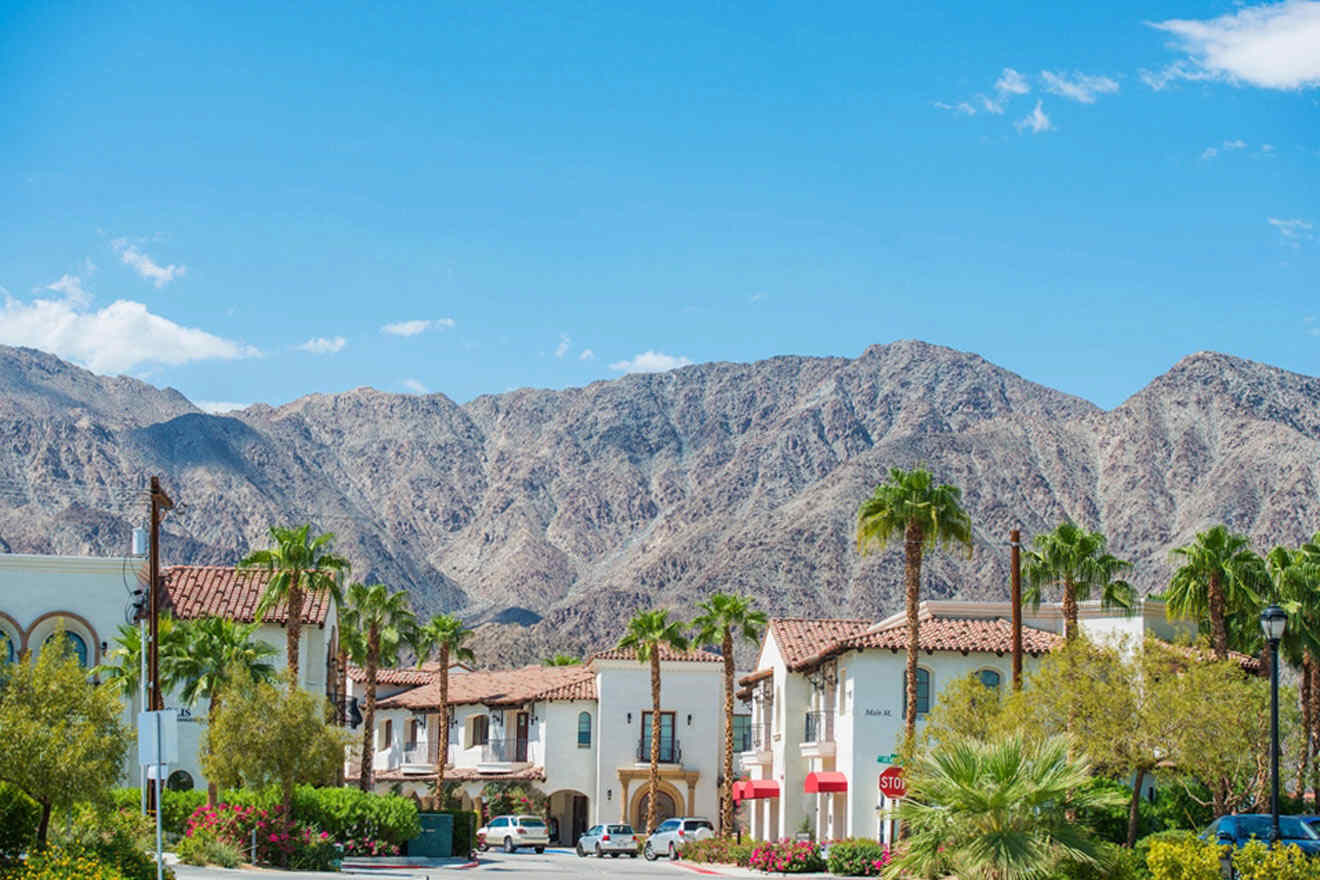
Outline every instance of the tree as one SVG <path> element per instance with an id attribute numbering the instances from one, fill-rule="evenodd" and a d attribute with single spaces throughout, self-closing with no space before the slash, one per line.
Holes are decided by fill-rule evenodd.
<path id="1" fill-rule="evenodd" d="M 353 582 L 348 588 L 346 595 L 349 613 L 346 617 L 359 634 L 364 644 L 363 666 L 366 678 L 365 686 L 363 738 L 359 785 L 363 792 L 371 791 L 374 758 L 375 712 L 378 670 L 383 656 L 397 663 L 397 657 L 382 651 L 382 642 L 398 646 L 409 640 L 416 625 L 416 618 L 411 610 L 407 591 L 390 592 L 384 584 L 365 585 Z"/>
<path id="2" fill-rule="evenodd" d="M 286 610 L 286 644 L 287 668 L 293 673 L 289 680 L 297 687 L 299 667 L 299 649 L 304 600 L 307 592 L 330 591 L 335 587 L 334 574 L 348 567 L 347 559 L 328 553 L 328 546 L 334 539 L 333 533 L 323 533 L 312 539 L 310 523 L 298 528 L 272 526 L 269 531 L 274 547 L 249 553 L 238 565 L 243 568 L 263 569 L 271 574 L 256 610 L 255 619 L 261 620 L 283 603 Z"/>
<path id="3" fill-rule="evenodd" d="M 688 650 L 688 641 L 682 634 L 683 626 L 679 621 L 670 621 L 666 610 L 656 609 L 639 613 L 629 621 L 626 631 L 617 646 L 620 650 L 633 651 L 639 662 L 649 664 L 652 702 L 648 786 L 647 833 L 653 832 L 656 826 L 656 799 L 659 775 L 661 707 L 661 653 L 667 649 L 680 652 Z"/>
<path id="4" fill-rule="evenodd" d="M 137 695 L 140 684 L 142 657 L 141 633 L 139 627 L 126 624 L 119 626 L 111 648 L 103 658 L 105 662 L 93 668 L 92 674 L 122 697 L 130 700 Z M 176 685 L 171 676 L 172 666 L 180 651 L 182 632 L 172 617 L 163 614 L 158 621 L 158 635 L 160 646 L 158 660 L 162 691 L 167 692 Z"/>
<path id="5" fill-rule="evenodd" d="M 1064 521 L 1054 531 L 1034 537 L 1035 550 L 1027 551 L 1024 573 L 1029 584 L 1023 602 L 1037 609 L 1041 603 L 1043 587 L 1061 586 L 1066 639 L 1072 640 L 1078 636 L 1078 602 L 1089 599 L 1093 589 L 1099 592 L 1102 607 L 1130 609 L 1135 601 L 1135 591 L 1127 582 L 1116 577 L 1119 572 L 1131 567 L 1130 563 L 1106 553 L 1106 538 L 1100 532 L 1089 532 L 1069 521 Z"/>
<path id="6" fill-rule="evenodd" d="M 298 784 L 332 785 L 350 736 L 346 731 L 328 723 L 328 705 L 324 697 L 307 692 L 293 684 L 282 688 L 274 683 L 257 683 L 235 670 L 225 699 L 203 736 L 201 764 L 207 777 L 225 788 L 238 786 L 259 787 L 271 784 L 280 786 L 285 816 L 290 814 L 294 786 Z M 281 676 L 287 686 L 293 677 L 287 670 Z"/>
<path id="7" fill-rule="evenodd" d="M 439 700 L 438 738 L 436 762 L 436 786 L 437 792 L 443 783 L 449 750 L 449 725 L 450 709 L 448 704 L 449 684 L 449 666 L 454 662 L 472 662 L 475 658 L 472 650 L 463 644 L 472 634 L 456 616 L 445 614 L 432 617 L 417 633 L 419 660 L 438 652 Z"/>
<path id="8" fill-rule="evenodd" d="M 541 661 L 543 666 L 554 667 L 575 666 L 583 664 L 581 658 L 571 655 L 558 653 L 550 657 L 545 658 Z"/>
<path id="9" fill-rule="evenodd" d="M 335 572 L 335 577 L 330 580 L 330 597 L 335 604 L 336 616 L 336 670 L 335 695 L 340 704 L 335 706 L 337 723 L 345 726 L 348 722 L 347 687 L 348 671 L 348 650 L 345 639 L 345 632 L 348 625 L 348 610 L 345 580 L 351 567 L 346 565 Z"/>
<path id="10" fill-rule="evenodd" d="M 37 838 L 38 847 L 45 846 L 52 808 L 70 809 L 76 800 L 105 799 L 119 778 L 133 734 L 121 719 L 123 708 L 114 687 L 93 685 L 72 654 L 60 629 L 32 664 L 29 654 L 6 670 L 7 676 L 0 694 L 0 781 L 9 783 L 35 801 L 41 809 Z"/>
<path id="11" fill-rule="evenodd" d="M 1206 531 L 1198 533 L 1192 543 L 1172 550 L 1173 559 L 1182 563 L 1174 573 L 1165 598 L 1169 616 L 1209 621 L 1212 647 L 1217 660 L 1227 659 L 1229 648 L 1228 618 L 1235 612 L 1258 605 L 1257 591 L 1265 579 L 1263 560 L 1250 549 L 1249 540 L 1243 535 L 1231 533 L 1225 525 L 1215 525 Z"/>
<path id="12" fill-rule="evenodd" d="M 1033 744 L 1018 735 L 989 741 L 961 737 L 940 744 L 908 768 L 906 782 L 908 792 L 897 813 L 908 829 L 907 845 L 885 869 L 885 877 L 955 875 L 966 880 L 1030 880 L 1046 877 L 1067 863 L 1098 867 L 1102 851 L 1097 841 L 1081 826 L 1068 818 L 1070 812 L 1119 804 L 1123 796 L 1089 787 L 1091 768 L 1084 760 L 1069 758 L 1067 739 L 1055 736 Z"/>
<path id="13" fill-rule="evenodd" d="M 180 688 L 179 696 L 190 707 L 202 699 L 209 700 L 208 725 L 213 725 L 226 688 L 230 687 L 236 674 L 260 682 L 269 682 L 275 678 L 275 668 L 269 659 L 278 653 L 274 647 L 255 638 L 260 623 L 242 624 L 219 617 L 208 617 L 184 623 L 176 629 L 180 634 L 178 653 L 168 661 L 169 677 Z M 218 788 L 214 780 L 208 780 L 208 805 L 216 802 Z"/>
<path id="14" fill-rule="evenodd" d="M 919 642 L 919 612 L 921 569 L 925 550 L 942 545 L 957 544 L 966 547 L 969 559 L 972 552 L 971 518 L 961 506 L 961 489 L 945 484 L 934 486 L 932 475 L 921 467 L 910 471 L 892 468 L 887 482 L 876 487 L 871 497 L 862 503 L 858 511 L 857 538 L 859 550 L 863 555 L 876 548 L 883 548 L 895 537 L 902 535 L 905 558 L 907 637 L 906 701 L 904 749 L 909 751 L 914 743 L 917 708 L 917 673 Z"/>
<path id="15" fill-rule="evenodd" d="M 692 621 L 696 643 L 703 644 L 718 642 L 721 646 L 724 671 L 724 734 L 722 746 L 723 788 L 721 794 L 721 831 L 727 835 L 734 828 L 733 819 L 733 733 L 735 678 L 734 642 L 736 637 L 754 644 L 758 643 L 768 622 L 767 614 L 754 608 L 750 597 L 718 593 L 698 605 L 702 613 Z"/>

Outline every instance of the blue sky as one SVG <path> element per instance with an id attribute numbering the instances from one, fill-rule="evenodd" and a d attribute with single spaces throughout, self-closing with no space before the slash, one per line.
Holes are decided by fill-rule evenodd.
<path id="1" fill-rule="evenodd" d="M 0 342 L 38 346 L 90 367 L 176 387 L 196 401 L 281 403 L 305 393 L 369 385 L 389 391 L 442 391 L 458 401 L 519 386 L 564 387 L 690 361 L 749 361 L 780 354 L 857 356 L 868 344 L 912 337 L 975 352 L 1033 379 L 1112 407 L 1188 353 L 1208 348 L 1320 375 L 1320 1 L 1249 4 L 1196 0 L 1003 7 L 974 3 L 677 3 L 632 9 L 609 3 L 329 4 L 279 11 L 266 4 L 11 5 L 0 11 L 0 288 Z"/>

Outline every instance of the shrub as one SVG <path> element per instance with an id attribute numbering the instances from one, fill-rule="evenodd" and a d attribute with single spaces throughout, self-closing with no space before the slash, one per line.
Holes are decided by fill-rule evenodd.
<path id="1" fill-rule="evenodd" d="M 175 790 L 165 789 L 162 794 L 162 828 L 164 832 L 176 835 L 184 835 L 187 821 L 197 807 L 205 803 L 207 793 L 203 790 Z M 119 788 L 112 791 L 112 798 L 114 806 L 120 809 L 135 812 L 140 810 L 140 791 L 136 788 Z"/>
<path id="2" fill-rule="evenodd" d="M 1147 863 L 1153 880 L 1220 880 L 1220 846 L 1199 840 L 1193 838 L 1165 840 L 1159 839 L 1150 842 Z"/>
<path id="3" fill-rule="evenodd" d="M 1143 866 L 1147 865 L 1151 847 L 1157 840 L 1172 843 L 1197 842 L 1197 838 L 1194 832 L 1183 830 L 1166 830 L 1151 834 L 1139 839 L 1134 846 L 1133 851 L 1140 859 Z"/>
<path id="4" fill-rule="evenodd" d="M 115 868 L 127 880 L 154 880 L 156 873 L 155 859 L 148 851 L 154 850 L 154 826 L 151 820 L 134 812 L 85 804 L 75 805 L 71 816 L 53 816 L 48 839 L 66 852 L 88 857 Z M 167 868 L 165 874 L 172 877 L 172 872 Z"/>
<path id="5" fill-rule="evenodd" d="M 1098 856 L 1098 864 L 1066 863 L 1061 866 L 1053 880 L 1147 880 L 1150 876 L 1146 866 L 1145 856 L 1125 847 L 1106 842 L 1101 844 Z"/>
<path id="6" fill-rule="evenodd" d="M 421 830 L 416 803 L 411 799 L 393 795 L 381 795 L 348 788 L 318 788 L 303 784 L 295 788 L 292 807 L 292 819 L 298 823 L 325 831 L 337 842 L 344 843 L 353 838 L 369 838 L 383 841 L 397 846 L 419 835 Z M 222 792 L 221 800 L 230 805 L 269 811 L 278 808 L 281 799 L 278 788 L 270 786 L 265 788 L 229 790 Z"/>
<path id="7" fill-rule="evenodd" d="M 693 842 L 682 848 L 682 858 L 695 862 L 733 865 L 747 868 L 753 851 L 757 844 L 750 840 L 741 844 L 731 837 L 715 837 Z"/>
<path id="8" fill-rule="evenodd" d="M 843 839 L 829 844 L 827 862 L 829 871 L 834 874 L 845 876 L 879 876 L 883 867 L 888 863 L 890 857 L 887 847 L 873 840 L 865 839 Z"/>
<path id="9" fill-rule="evenodd" d="M 1089 791 L 1109 793 L 1116 796 L 1112 803 L 1087 807 L 1076 811 L 1077 823 L 1094 831 L 1099 838 L 1116 844 L 1126 844 L 1127 838 L 1130 803 L 1132 789 L 1130 784 L 1096 776 L 1086 787 Z M 1138 838 L 1166 828 L 1164 820 L 1154 805 L 1143 798 L 1138 803 Z"/>
<path id="10" fill-rule="evenodd" d="M 1237 874 L 1243 880 L 1320 880 L 1320 863 L 1309 857 L 1296 845 L 1281 846 L 1271 849 L 1258 840 L 1253 840 L 1235 853 L 1233 861 Z"/>
<path id="11" fill-rule="evenodd" d="M 748 867 L 766 872 L 793 873 L 808 873 L 822 871 L 826 868 L 820 845 L 813 841 L 797 841 L 785 839 L 777 842 L 764 842 L 754 848 L 749 858 Z"/>
<path id="12" fill-rule="evenodd" d="M 291 869 L 311 871 L 328 871 L 333 870 L 339 855 L 337 847 L 328 832 L 315 830 L 310 828 L 301 828 L 295 838 L 297 845 L 290 854 L 288 864 Z"/>
<path id="13" fill-rule="evenodd" d="M 23 867 L 8 876 L 14 880 L 126 880 L 123 874 L 112 865 L 106 863 L 89 854 L 69 851 L 59 847 L 50 847 L 45 850 L 31 855 Z"/>
<path id="14" fill-rule="evenodd" d="M 198 834 L 182 838 L 176 848 L 177 855 L 184 863 L 197 866 L 216 865 L 227 868 L 236 868 L 242 861 L 243 855 L 238 848 L 227 842 L 206 834 Z"/>
<path id="15" fill-rule="evenodd" d="M 0 865 L 15 862 L 21 854 L 25 852 L 35 839 L 41 815 L 40 807 L 25 794 L 7 783 L 0 783 Z"/>

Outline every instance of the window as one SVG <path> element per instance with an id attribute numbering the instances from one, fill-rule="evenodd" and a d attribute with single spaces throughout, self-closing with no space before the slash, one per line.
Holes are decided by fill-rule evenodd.
<path id="1" fill-rule="evenodd" d="M 0 632 L 0 641 L 4 642 L 0 646 L 0 662 L 11 663 L 16 662 L 17 656 L 16 646 L 13 639 L 6 634 Z"/>
<path id="2" fill-rule="evenodd" d="M 1001 683 L 1001 676 L 997 671 L 990 669 L 982 669 L 977 674 L 978 678 L 982 685 L 992 690 L 998 690 Z"/>
<path id="3" fill-rule="evenodd" d="M 169 774 L 165 785 L 169 790 L 176 791 L 189 791 L 195 788 L 193 777 L 187 771 L 181 770 L 176 770 Z"/>
<path id="4" fill-rule="evenodd" d="M 928 714 L 930 710 L 930 673 L 927 669 L 919 667 L 916 671 L 917 685 L 917 712 L 918 718 Z M 907 704 L 906 679 L 906 672 L 903 676 L 902 703 L 901 713 L 903 718 L 906 718 Z"/>
<path id="5" fill-rule="evenodd" d="M 751 716 L 746 714 L 734 714 L 733 719 L 733 747 L 735 752 L 746 752 L 752 749 L 752 729 Z"/>
<path id="6" fill-rule="evenodd" d="M 592 720 L 589 712 L 583 711 L 578 715 L 577 743 L 579 748 L 588 748 L 591 746 L 592 734 Z"/>
<path id="7" fill-rule="evenodd" d="M 383 741 L 380 748 L 389 748 L 392 743 L 392 720 L 385 720 L 383 727 Z"/>
<path id="8" fill-rule="evenodd" d="M 88 652 L 87 645 L 82 637 L 74 633 L 66 631 L 64 635 L 70 651 L 81 667 L 88 667 Z M 45 644 L 49 645 L 56 635 L 53 632 L 46 640 Z"/>
<path id="9" fill-rule="evenodd" d="M 712 823 L 706 820 L 689 820 L 684 823 L 684 831 L 693 831 L 705 829 L 713 831 L 714 829 Z"/>
<path id="10" fill-rule="evenodd" d="M 663 763 L 677 763 L 677 743 L 675 737 L 675 712 L 661 712 L 659 717 L 660 725 L 659 761 Z M 639 759 L 650 760 L 652 727 L 651 722 L 652 713 L 644 710 L 641 721 L 641 739 L 639 745 Z"/>
<path id="11" fill-rule="evenodd" d="M 472 720 L 472 734 L 471 743 L 474 747 L 479 745 L 483 746 L 489 744 L 489 716 L 485 715 L 476 715 Z"/>
<path id="12" fill-rule="evenodd" d="M 407 748 L 411 750 L 416 748 L 418 740 L 418 729 L 419 725 L 416 720 L 409 720 Z"/>
<path id="13" fill-rule="evenodd" d="M 493 828 L 506 827 L 508 824 L 508 818 L 497 818 L 491 822 L 489 827 Z"/>

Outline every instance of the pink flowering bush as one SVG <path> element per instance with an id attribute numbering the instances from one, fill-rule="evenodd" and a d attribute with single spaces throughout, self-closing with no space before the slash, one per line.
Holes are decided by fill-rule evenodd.
<path id="1" fill-rule="evenodd" d="M 784 839 L 777 842 L 768 842 L 758 845 L 753 851 L 747 864 L 750 868 L 767 872 L 790 873 L 811 873 L 825 870 L 826 865 L 820 845 L 813 841 L 800 841 Z"/>
<path id="2" fill-rule="evenodd" d="M 399 854 L 400 848 L 397 844 L 374 838 L 366 837 L 348 838 L 343 843 L 343 852 L 345 856 L 367 857 L 388 856 L 395 856 Z"/>
<path id="3" fill-rule="evenodd" d="M 873 840 L 854 838 L 831 842 L 828 847 L 828 868 L 831 873 L 842 876 L 880 876 L 883 868 L 890 862 L 891 855 L 887 847 Z"/>
<path id="4" fill-rule="evenodd" d="M 337 856 L 335 843 L 328 834 L 311 827 L 302 826 L 288 818 L 280 806 L 266 809 L 221 803 L 212 807 L 204 804 L 196 808 L 185 825 L 185 837 L 215 840 L 237 848 L 245 857 L 250 857 L 255 831 L 256 861 L 263 863 L 317 870 L 321 866 L 329 867 Z"/>

